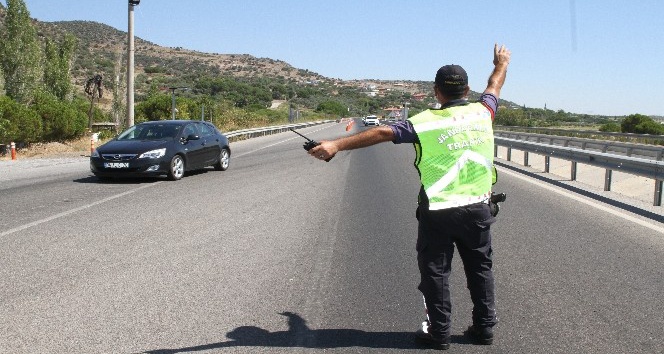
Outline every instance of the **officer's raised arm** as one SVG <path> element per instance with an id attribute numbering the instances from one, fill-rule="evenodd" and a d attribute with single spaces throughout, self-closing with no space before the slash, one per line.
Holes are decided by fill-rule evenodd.
<path id="1" fill-rule="evenodd" d="M 484 93 L 492 94 L 499 99 L 500 91 L 505 81 L 506 77 L 507 68 L 510 62 L 511 52 L 503 45 L 499 47 L 497 43 L 494 46 L 494 56 L 493 60 L 494 68 L 489 78 L 487 86 Z"/>

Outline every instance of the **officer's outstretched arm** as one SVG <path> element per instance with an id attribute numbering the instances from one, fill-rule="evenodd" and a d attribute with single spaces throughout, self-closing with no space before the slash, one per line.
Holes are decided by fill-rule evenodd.
<path id="1" fill-rule="evenodd" d="M 309 154 L 319 159 L 324 160 L 329 158 L 335 156 L 337 152 L 345 150 L 351 150 L 366 147 L 384 142 L 393 141 L 395 137 L 391 128 L 387 126 L 381 126 L 372 128 L 350 136 L 328 141 L 325 140 L 321 141 L 319 145 L 309 150 Z"/>

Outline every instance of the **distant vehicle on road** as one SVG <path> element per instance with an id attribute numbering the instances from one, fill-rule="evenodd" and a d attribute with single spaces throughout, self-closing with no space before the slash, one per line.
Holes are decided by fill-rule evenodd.
<path id="1" fill-rule="evenodd" d="M 171 180 L 180 180 L 187 171 L 201 169 L 211 166 L 220 171 L 228 170 L 231 152 L 228 139 L 213 124 L 203 121 L 181 120 L 166 120 L 140 123 L 129 128 L 113 139 L 94 150 L 90 158 L 90 168 L 92 173 L 100 179 L 105 179 L 118 177 L 165 176 Z"/>
<path id="2" fill-rule="evenodd" d="M 376 126 L 380 125 L 380 123 L 378 117 L 374 115 L 369 115 L 365 117 L 363 121 L 365 126 L 369 126 L 371 125 Z"/>

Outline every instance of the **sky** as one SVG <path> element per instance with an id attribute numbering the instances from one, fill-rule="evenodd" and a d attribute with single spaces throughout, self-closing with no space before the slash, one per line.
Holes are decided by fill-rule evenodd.
<path id="1" fill-rule="evenodd" d="M 327 77 L 344 79 L 419 80 L 433 81 L 437 69 L 444 64 L 459 64 L 468 72 L 471 91 L 483 91 L 492 68 L 494 43 L 504 44 L 512 53 L 506 81 L 499 97 L 527 107 L 545 108 L 581 114 L 617 116 L 635 114 L 664 116 L 664 3 L 660 0 L 467 0 L 463 1 L 421 0 L 142 0 L 134 9 L 134 32 L 136 36 L 162 46 L 178 47 L 210 53 L 229 54 L 244 54 L 284 61 L 297 68 L 310 70 Z M 128 0 L 24 0 L 32 18 L 47 22 L 81 20 L 100 22 L 124 31 L 128 29 Z"/>

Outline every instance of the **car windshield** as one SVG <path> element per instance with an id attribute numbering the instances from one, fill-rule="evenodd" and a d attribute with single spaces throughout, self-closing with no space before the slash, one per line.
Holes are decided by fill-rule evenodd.
<path id="1" fill-rule="evenodd" d="M 139 124 L 130 128 L 118 136 L 116 140 L 167 140 L 175 138 L 181 129 L 181 125 L 165 124 Z"/>

